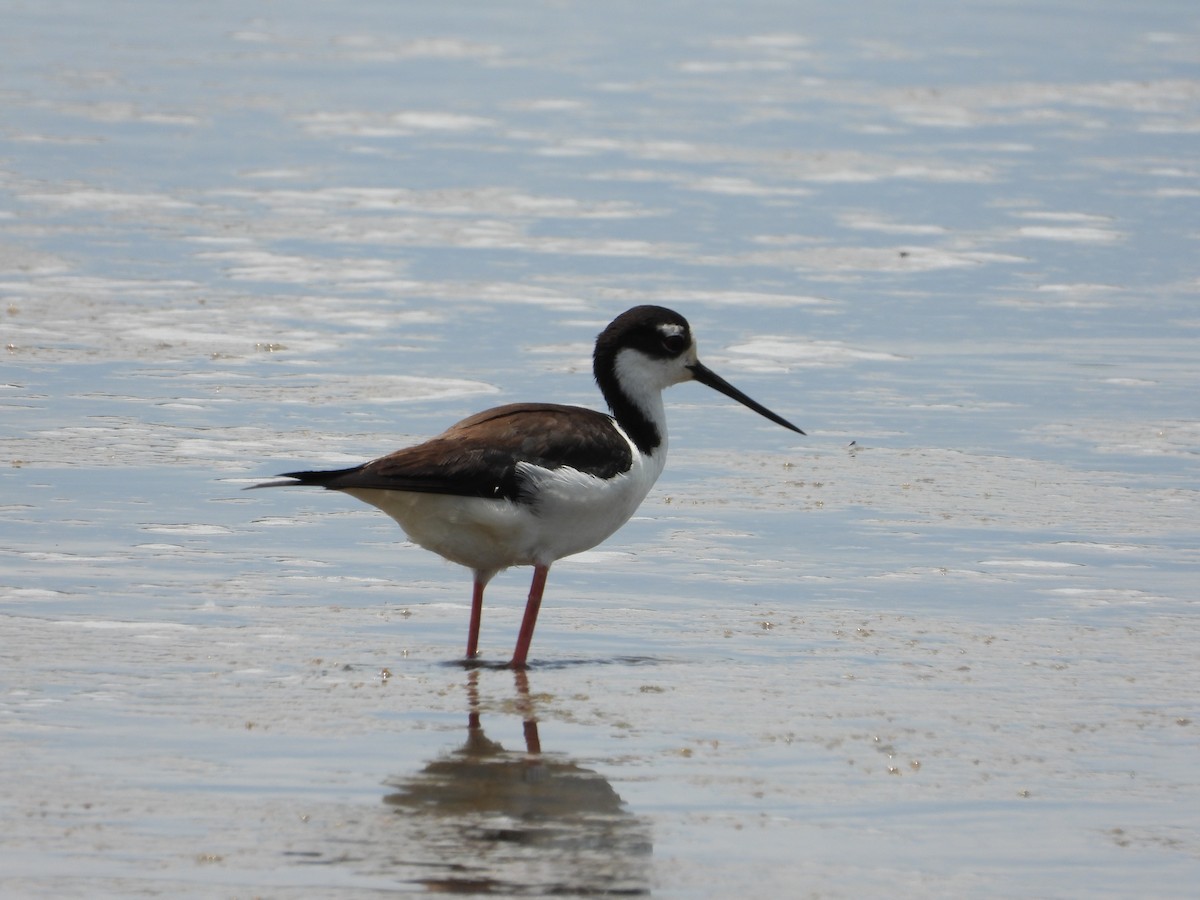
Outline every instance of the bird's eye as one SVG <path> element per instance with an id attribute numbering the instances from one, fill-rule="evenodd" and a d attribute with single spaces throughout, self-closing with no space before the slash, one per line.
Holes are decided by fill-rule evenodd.
<path id="1" fill-rule="evenodd" d="M 664 335 L 662 339 L 662 346 L 670 355 L 677 355 L 683 352 L 686 348 L 688 344 L 687 338 L 682 333 L 674 333 L 672 334 Z"/>

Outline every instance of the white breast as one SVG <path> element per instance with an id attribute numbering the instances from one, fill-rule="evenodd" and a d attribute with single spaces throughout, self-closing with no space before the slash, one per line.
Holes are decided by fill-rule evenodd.
<path id="1" fill-rule="evenodd" d="M 545 470 L 534 466 L 522 467 L 537 489 L 536 500 L 533 505 L 536 557 L 531 562 L 544 564 L 594 547 L 616 532 L 636 511 L 662 472 L 665 460 L 665 447 L 661 447 L 650 457 L 635 453 L 631 468 L 626 472 L 608 479 L 599 478 L 568 468 Z"/>

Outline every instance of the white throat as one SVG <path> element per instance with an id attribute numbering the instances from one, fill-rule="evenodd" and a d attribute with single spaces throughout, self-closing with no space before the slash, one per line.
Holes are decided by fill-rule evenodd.
<path id="1" fill-rule="evenodd" d="M 637 350 L 626 348 L 618 352 L 614 360 L 614 373 L 620 389 L 626 398 L 658 431 L 665 449 L 667 431 L 665 410 L 662 395 L 663 389 L 687 379 L 686 370 L 670 361 L 653 359 Z"/>

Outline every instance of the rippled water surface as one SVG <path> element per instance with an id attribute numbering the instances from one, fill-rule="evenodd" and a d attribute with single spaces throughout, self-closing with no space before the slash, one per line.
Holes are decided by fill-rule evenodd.
<path id="1" fill-rule="evenodd" d="M 1198 744 L 1200 356 L 1200 16 L 1185 2 L 590 4 L 82 3 L 0 3 L 0 628 L 0 892 L 13 897 L 182 896 L 359 897 L 374 893 L 713 896 L 1192 896 L 1200 874 Z M 530 573 L 515 569 L 492 582 L 478 669 L 459 665 L 470 598 L 467 573 L 407 544 L 391 520 L 342 496 L 240 488 L 282 470 L 352 464 L 436 432 L 475 409 L 520 398 L 597 405 L 588 369 L 592 338 L 618 311 L 642 302 L 670 305 L 690 318 L 707 364 L 810 433 L 802 439 L 693 384 L 670 391 L 671 462 L 638 516 L 604 546 L 554 567 L 527 675 L 498 668 L 511 650 Z"/>

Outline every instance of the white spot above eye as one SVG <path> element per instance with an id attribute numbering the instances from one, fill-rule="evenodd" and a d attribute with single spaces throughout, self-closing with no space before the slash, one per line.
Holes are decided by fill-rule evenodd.
<path id="1" fill-rule="evenodd" d="M 680 335 L 684 334 L 684 329 L 681 325 L 673 323 L 664 323 L 657 326 L 660 333 L 665 337 Z"/>

